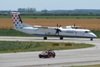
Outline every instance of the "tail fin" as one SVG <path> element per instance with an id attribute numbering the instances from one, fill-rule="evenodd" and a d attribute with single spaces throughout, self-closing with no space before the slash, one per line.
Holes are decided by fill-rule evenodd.
<path id="1" fill-rule="evenodd" d="M 33 26 L 23 23 L 21 19 L 20 14 L 19 12 L 12 12 L 11 14 L 13 22 L 14 22 L 14 29 L 19 30 L 23 29 L 25 27 L 31 27 Z"/>
<path id="2" fill-rule="evenodd" d="M 17 28 L 21 28 L 23 25 L 23 23 L 21 19 L 19 14 L 21 13 L 18 12 L 12 12 L 11 14 L 13 22 L 14 22 L 14 27 Z"/>

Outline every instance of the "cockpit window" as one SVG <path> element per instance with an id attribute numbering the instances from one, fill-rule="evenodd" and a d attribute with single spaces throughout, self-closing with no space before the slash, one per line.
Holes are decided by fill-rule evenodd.
<path id="1" fill-rule="evenodd" d="M 90 33 L 90 31 L 85 31 L 85 33 Z"/>
<path id="2" fill-rule="evenodd" d="M 85 33 L 88 33 L 88 31 L 85 31 Z"/>

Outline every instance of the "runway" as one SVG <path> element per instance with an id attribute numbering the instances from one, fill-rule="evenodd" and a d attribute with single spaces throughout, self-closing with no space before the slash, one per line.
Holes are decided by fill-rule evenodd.
<path id="1" fill-rule="evenodd" d="M 87 43 L 96 45 L 95 47 L 82 49 L 65 50 L 55 50 L 56 54 L 56 57 L 55 58 L 51 58 L 43 59 L 38 58 L 38 54 L 42 51 L 36 52 L 24 52 L 12 53 L 8 53 L 0 54 L 0 67 L 60 67 L 67 66 L 82 65 L 87 65 L 100 64 L 100 39 L 95 39 L 92 41 L 89 40 L 91 39 L 79 38 L 64 38 L 64 40 L 59 40 L 59 38 L 48 38 L 48 40 L 43 40 L 43 38 L 41 37 L 0 37 L 0 41 L 34 41 L 41 42 L 39 41 L 46 42 L 68 42 L 83 43 Z"/>

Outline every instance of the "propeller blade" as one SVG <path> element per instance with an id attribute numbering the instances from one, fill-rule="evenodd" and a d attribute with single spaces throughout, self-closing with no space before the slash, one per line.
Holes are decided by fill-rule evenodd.
<path id="1" fill-rule="evenodd" d="M 61 30 L 59 29 L 61 26 L 60 24 L 59 26 L 57 22 L 57 28 L 55 29 L 56 31 L 55 35 L 58 34 L 58 36 L 60 31 L 61 33 Z"/>
<path id="2" fill-rule="evenodd" d="M 74 26 L 75 28 L 75 23 Z"/>
<path id="3" fill-rule="evenodd" d="M 57 27 L 58 29 L 58 25 L 57 23 Z"/>
<path id="4" fill-rule="evenodd" d="M 59 25 L 59 29 L 61 26 L 62 25 Z"/>
<path id="5" fill-rule="evenodd" d="M 56 30 L 55 28 L 56 32 L 57 33 L 54 33 L 59 35 L 59 32 L 61 32 L 61 30 L 57 28 Z"/>

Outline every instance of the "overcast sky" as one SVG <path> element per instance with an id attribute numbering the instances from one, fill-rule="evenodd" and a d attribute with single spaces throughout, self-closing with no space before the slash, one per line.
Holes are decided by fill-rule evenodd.
<path id="1" fill-rule="evenodd" d="M 50 10 L 58 10 L 56 9 L 61 10 L 67 10 L 72 9 L 70 10 L 77 9 L 100 9 L 100 0 L 0 0 L 0 10 L 17 10 L 19 8 L 28 8 L 28 7 L 32 8 L 36 8 L 37 10 L 41 10 L 45 9 Z"/>

